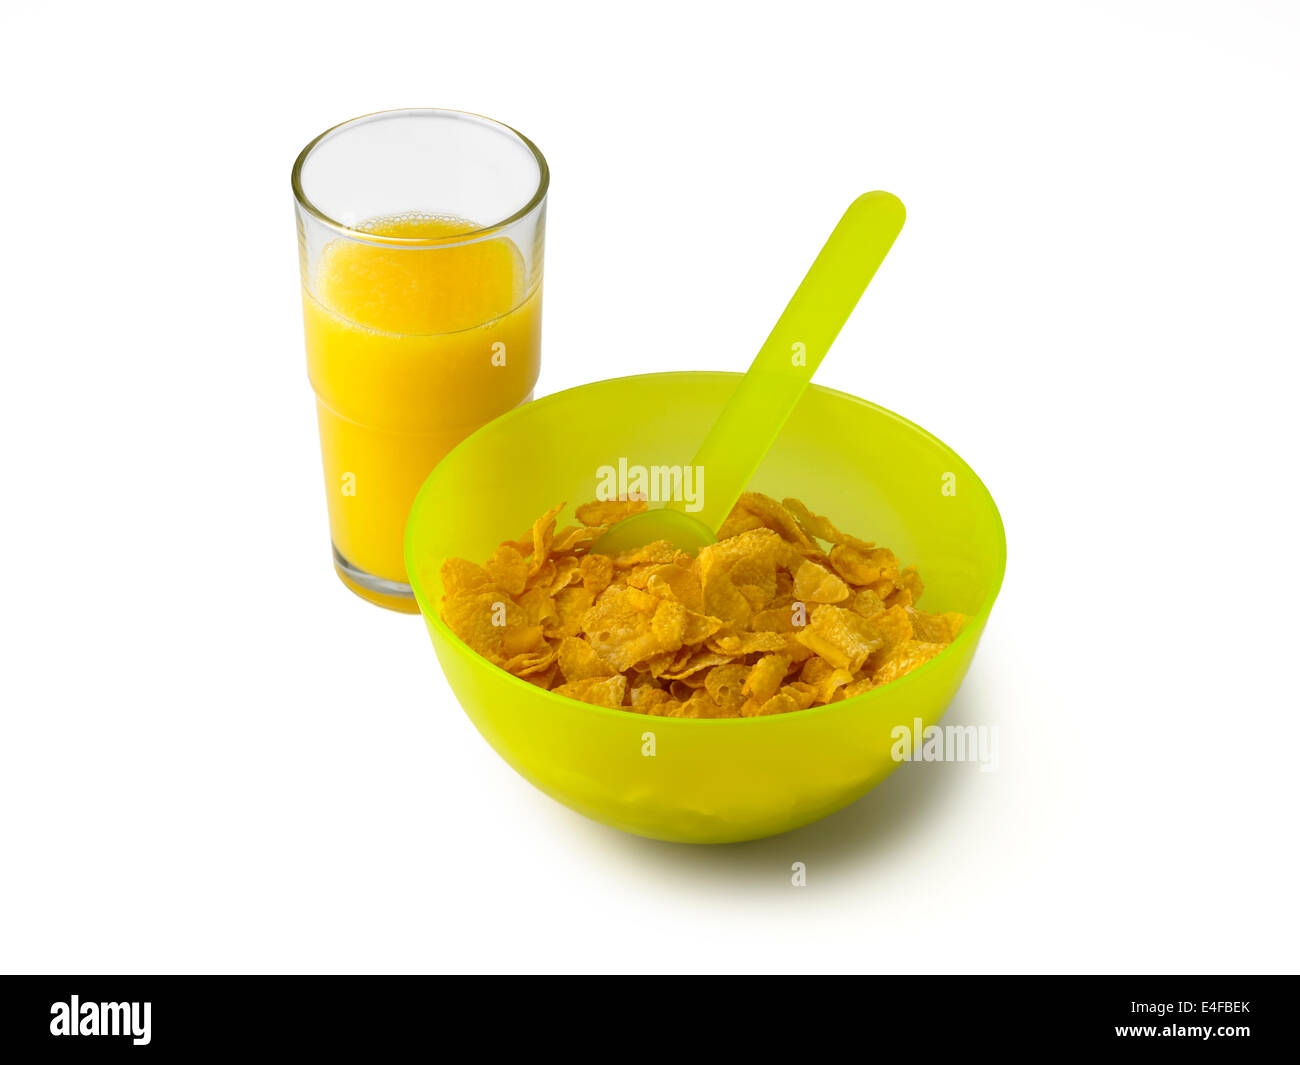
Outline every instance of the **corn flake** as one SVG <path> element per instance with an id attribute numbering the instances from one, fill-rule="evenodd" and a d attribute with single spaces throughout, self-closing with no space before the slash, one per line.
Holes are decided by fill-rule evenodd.
<path id="1" fill-rule="evenodd" d="M 955 639 L 968 618 L 956 612 L 930 613 L 915 606 L 924 588 L 915 566 L 901 567 L 892 551 L 846 533 L 796 499 L 776 500 L 756 492 L 743 493 L 714 543 L 692 557 L 663 541 L 611 556 L 590 554 L 590 547 L 609 525 L 648 508 L 643 500 L 592 502 L 576 508 L 576 523 L 556 530 L 563 504 L 544 513 L 520 539 L 501 542 L 483 567 L 456 557 L 442 562 L 443 617 L 453 633 L 476 652 L 532 685 L 587 703 L 649 715 L 698 719 L 773 716 L 843 701 L 890 682 L 928 662 Z"/>

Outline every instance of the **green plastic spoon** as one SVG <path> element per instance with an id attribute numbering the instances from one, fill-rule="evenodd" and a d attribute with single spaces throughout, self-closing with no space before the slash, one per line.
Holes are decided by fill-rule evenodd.
<path id="1" fill-rule="evenodd" d="M 811 378 L 896 239 L 905 221 L 905 209 L 899 198 L 879 190 L 859 196 L 844 213 L 695 456 L 697 491 L 704 504 L 692 515 L 680 500 L 624 519 L 605 532 L 592 546 L 592 552 L 611 554 L 661 540 L 692 552 L 715 541 L 715 536 L 797 404 Z"/>

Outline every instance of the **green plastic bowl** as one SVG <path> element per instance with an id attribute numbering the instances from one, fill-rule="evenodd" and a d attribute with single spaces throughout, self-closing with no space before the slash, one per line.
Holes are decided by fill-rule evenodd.
<path id="1" fill-rule="evenodd" d="M 823 707 L 761 718 L 700 720 L 652 717 L 580 703 L 537 688 L 489 663 L 456 637 L 440 617 L 442 561 L 454 555 L 482 562 L 502 540 L 516 537 L 547 509 L 567 499 L 562 527 L 576 506 L 596 497 L 597 469 L 607 465 L 686 465 L 741 376 L 708 371 L 619 378 L 585 385 L 521 406 L 476 431 L 442 460 L 425 481 L 411 509 L 405 540 L 406 568 L 440 663 L 459 702 L 485 739 L 518 773 L 548 795 L 589 818 L 631 833 L 672 842 L 719 843 L 757 839 L 809 824 L 858 799 L 894 769 L 895 726 L 932 725 L 942 717 L 965 675 L 1000 587 L 1006 562 L 1002 520 L 988 491 L 966 463 L 935 437 L 897 415 L 854 396 L 810 386 L 750 486 L 778 498 L 794 496 L 847 531 L 891 547 L 904 563 L 918 565 L 925 584 L 922 606 L 972 615 L 953 645 L 913 672 L 874 691 Z"/>

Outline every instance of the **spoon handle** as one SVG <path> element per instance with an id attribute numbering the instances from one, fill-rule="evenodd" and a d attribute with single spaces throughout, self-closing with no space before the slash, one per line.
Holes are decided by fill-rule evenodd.
<path id="1" fill-rule="evenodd" d="M 716 533 L 786 422 L 816 370 L 900 232 L 906 216 L 902 202 L 888 192 L 873 191 L 858 197 L 844 213 L 696 454 L 694 465 L 704 470 L 703 510 L 693 515 Z"/>

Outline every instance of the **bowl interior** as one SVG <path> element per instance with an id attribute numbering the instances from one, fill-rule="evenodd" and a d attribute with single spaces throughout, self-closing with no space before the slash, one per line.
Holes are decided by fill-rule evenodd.
<path id="1" fill-rule="evenodd" d="M 411 583 L 431 625 L 470 655 L 437 616 L 442 593 L 439 571 L 443 559 L 457 555 L 482 563 L 500 541 L 522 534 L 537 516 L 563 500 L 569 503 L 558 524 L 571 520 L 574 507 L 596 497 L 602 466 L 686 466 L 741 375 L 711 372 L 685 372 L 612 379 L 586 385 L 527 404 L 485 426 L 453 450 L 430 474 L 413 505 L 407 531 L 407 567 Z M 871 403 L 814 385 L 807 391 L 750 486 L 777 498 L 795 496 L 848 532 L 891 547 L 903 563 L 918 565 L 926 588 L 920 605 L 931 610 L 955 610 L 983 619 L 997 594 L 1005 563 L 1005 539 L 997 508 L 978 476 L 951 449 L 919 427 Z"/>

